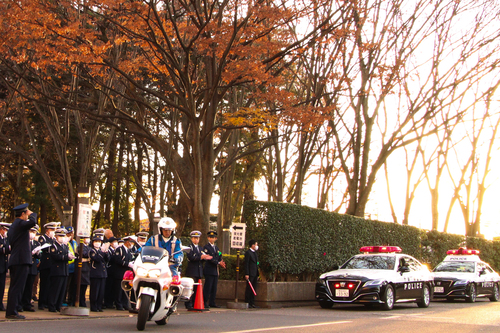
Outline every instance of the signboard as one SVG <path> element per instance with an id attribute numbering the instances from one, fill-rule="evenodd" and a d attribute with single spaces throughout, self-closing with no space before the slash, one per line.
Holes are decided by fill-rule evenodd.
<path id="1" fill-rule="evenodd" d="M 90 237 L 91 233 L 92 208 L 92 205 L 86 204 L 82 204 L 80 203 L 78 207 L 77 233 L 78 238 L 79 237 Z"/>
<path id="2" fill-rule="evenodd" d="M 246 224 L 244 223 L 234 223 L 230 225 L 231 239 L 231 248 L 239 249 L 243 249 L 245 246 L 245 240 Z"/>

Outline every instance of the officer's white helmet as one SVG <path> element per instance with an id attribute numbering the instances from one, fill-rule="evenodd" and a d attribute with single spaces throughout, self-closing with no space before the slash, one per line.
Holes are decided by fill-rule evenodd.
<path id="1" fill-rule="evenodd" d="M 176 224 L 172 218 L 168 217 L 164 217 L 163 219 L 162 217 L 158 223 L 158 230 L 159 234 L 161 234 L 163 229 L 174 231 L 176 227 Z"/>

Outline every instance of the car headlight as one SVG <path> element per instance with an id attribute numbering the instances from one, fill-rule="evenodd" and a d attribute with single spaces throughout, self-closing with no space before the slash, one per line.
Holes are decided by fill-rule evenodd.
<path id="1" fill-rule="evenodd" d="M 148 276 L 152 278 L 157 278 L 159 277 L 161 273 L 161 269 L 151 269 L 150 271 L 149 269 Z"/>
<path id="2" fill-rule="evenodd" d="M 142 277 L 146 277 L 148 274 L 148 270 L 142 267 L 138 267 L 136 272 L 138 276 Z"/>
<path id="3" fill-rule="evenodd" d="M 454 285 L 457 286 L 465 286 L 469 283 L 468 282 L 467 280 L 459 280 L 455 282 Z"/>
<path id="4" fill-rule="evenodd" d="M 382 279 L 378 279 L 376 280 L 370 280 L 366 282 L 365 282 L 364 286 L 377 286 L 381 285 L 386 281 Z"/>

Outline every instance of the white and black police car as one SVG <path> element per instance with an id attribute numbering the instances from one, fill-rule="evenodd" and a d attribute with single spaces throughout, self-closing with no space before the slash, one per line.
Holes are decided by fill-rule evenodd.
<path id="1" fill-rule="evenodd" d="M 499 287 L 500 283 L 500 276 L 486 263 L 479 258 L 479 250 L 475 250 L 463 248 L 456 250 L 451 250 L 447 251 L 447 255 L 443 261 L 435 267 L 433 271 L 434 279 L 434 299 L 446 298 L 447 300 L 462 299 L 470 303 L 475 302 L 477 297 L 487 297 L 492 301 L 498 301 L 500 297 Z"/>
<path id="2" fill-rule="evenodd" d="M 432 274 L 426 266 L 421 264 L 418 260 L 408 255 L 402 254 L 400 248 L 396 246 L 367 246 L 359 248 L 361 253 L 351 258 L 338 269 L 321 275 L 316 285 L 315 294 L 316 299 L 322 308 L 330 308 L 336 303 L 360 303 L 368 306 L 379 304 L 384 310 L 391 310 L 395 303 L 410 302 L 416 302 L 419 307 L 428 307 L 432 298 L 434 283 Z"/>

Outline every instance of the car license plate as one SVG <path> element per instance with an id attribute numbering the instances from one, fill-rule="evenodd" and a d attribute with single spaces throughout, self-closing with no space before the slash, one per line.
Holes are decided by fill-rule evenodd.
<path id="1" fill-rule="evenodd" d="M 434 288 L 434 292 L 437 293 L 444 293 L 444 287 L 439 286 L 435 286 Z"/>
<path id="2" fill-rule="evenodd" d="M 335 296 L 338 297 L 349 297 L 349 290 L 347 289 L 336 289 L 335 292 Z"/>

